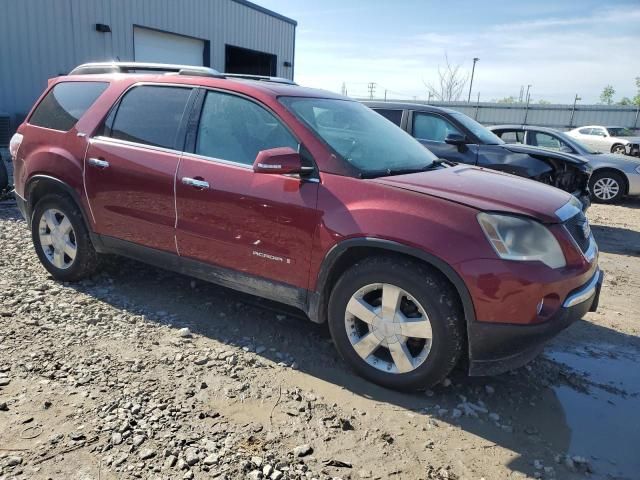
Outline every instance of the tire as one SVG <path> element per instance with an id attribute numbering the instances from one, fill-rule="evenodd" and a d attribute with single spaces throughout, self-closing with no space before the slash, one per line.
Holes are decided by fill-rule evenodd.
<path id="1" fill-rule="evenodd" d="M 7 168 L 3 159 L 1 155 L 0 156 L 0 192 L 4 191 L 8 186 L 8 173 Z"/>
<path id="2" fill-rule="evenodd" d="M 614 144 L 611 148 L 611 153 L 618 154 L 626 155 L 626 150 L 624 145 L 620 144 Z"/>
<path id="3" fill-rule="evenodd" d="M 594 201 L 601 203 L 605 203 L 609 204 L 618 202 L 624 197 L 626 185 L 625 180 L 622 174 L 614 171 L 595 171 L 592 175 L 589 181 L 589 190 Z"/>
<path id="4" fill-rule="evenodd" d="M 464 318 L 457 293 L 445 279 L 425 266 L 409 259 L 389 256 L 368 258 L 354 265 L 340 277 L 330 295 L 328 311 L 329 328 L 338 352 L 356 373 L 369 380 L 387 388 L 410 391 L 426 389 L 444 380 L 461 358 L 464 346 Z M 410 315 L 416 319 L 415 328 L 425 324 L 425 317 L 430 327 L 431 341 L 428 349 L 425 337 L 412 337 L 405 329 L 408 322 L 386 322 L 382 317 L 389 317 L 378 304 L 389 287 L 389 299 L 396 298 L 393 293 L 400 291 L 400 310 L 405 316 Z M 367 351 L 374 347 L 359 349 L 354 346 L 367 336 L 363 344 L 375 345 L 384 334 L 386 338 L 368 356 Z M 371 313 L 370 307 L 377 304 L 378 317 L 368 316 L 369 323 L 360 320 Z M 414 334 L 423 335 L 427 330 L 420 327 Z M 366 304 L 366 316 L 357 309 Z M 391 354 L 392 346 L 399 358 Z M 359 312 L 357 317 L 347 310 Z M 355 295 L 359 298 L 358 302 L 351 298 Z M 381 289 L 375 290 L 381 284 Z"/>
<path id="5" fill-rule="evenodd" d="M 91 276 L 96 270 L 98 266 L 98 255 L 93 246 L 80 209 L 69 197 L 58 194 L 50 194 L 43 197 L 36 205 L 31 218 L 31 228 L 33 244 L 40 261 L 56 280 L 74 282 Z M 63 244 L 75 246 L 75 254 L 72 248 L 54 248 Z M 56 252 L 64 252 L 58 256 Z M 52 224 L 57 225 L 52 229 Z"/>

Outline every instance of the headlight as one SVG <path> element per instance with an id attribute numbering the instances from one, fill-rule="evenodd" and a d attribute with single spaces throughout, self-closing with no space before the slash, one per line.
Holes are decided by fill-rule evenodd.
<path id="1" fill-rule="evenodd" d="M 480 213 L 477 218 L 487 238 L 498 255 L 503 259 L 519 261 L 539 261 L 552 268 L 560 268 L 566 265 L 565 257 L 557 240 L 545 226 L 538 222 L 529 219 L 507 215 Z"/>
<path id="2" fill-rule="evenodd" d="M 640 173 L 640 165 L 636 167 L 635 170 L 639 175 Z"/>

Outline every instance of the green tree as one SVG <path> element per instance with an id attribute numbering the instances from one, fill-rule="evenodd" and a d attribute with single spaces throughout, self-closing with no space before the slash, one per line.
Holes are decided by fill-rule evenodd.
<path id="1" fill-rule="evenodd" d="M 496 100 L 496 103 L 503 103 L 512 104 L 517 102 L 517 101 L 516 97 L 512 96 L 511 96 Z"/>
<path id="2" fill-rule="evenodd" d="M 625 106 L 629 105 L 633 105 L 634 103 L 631 99 L 627 97 L 623 97 L 620 101 L 617 102 L 618 105 L 622 105 Z"/>
<path id="3" fill-rule="evenodd" d="M 613 97 L 615 94 L 615 90 L 611 85 L 607 85 L 603 90 L 600 96 L 600 101 L 605 104 L 610 105 L 613 103 Z"/>
<path id="4" fill-rule="evenodd" d="M 551 102 L 547 100 L 543 99 L 540 99 L 538 102 L 538 104 L 543 105 L 547 105 L 551 104 Z"/>

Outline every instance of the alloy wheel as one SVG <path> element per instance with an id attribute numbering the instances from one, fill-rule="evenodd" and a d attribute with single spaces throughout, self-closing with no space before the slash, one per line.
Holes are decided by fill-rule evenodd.
<path id="1" fill-rule="evenodd" d="M 398 286 L 386 283 L 368 285 L 360 289 L 352 296 L 347 305 L 345 315 L 345 326 L 348 338 L 355 352 L 367 363 L 380 371 L 397 374 L 411 372 L 420 366 L 427 358 L 431 349 L 433 336 L 431 324 L 425 310 L 413 296 Z"/>
<path id="2" fill-rule="evenodd" d="M 77 254 L 77 246 L 75 233 L 72 225 L 68 217 L 62 211 L 55 209 L 49 209 L 44 211 L 39 223 L 39 240 L 45 256 L 49 262 L 59 269 L 68 269 L 73 263 Z"/>
<path id="3" fill-rule="evenodd" d="M 607 201 L 612 199 L 618 194 L 620 190 L 620 186 L 618 182 L 614 179 L 609 177 L 604 177 L 597 180 L 593 185 L 593 193 L 598 199 Z"/>
<path id="4" fill-rule="evenodd" d="M 614 148 L 612 153 L 617 154 L 626 154 L 625 146 L 619 145 Z"/>

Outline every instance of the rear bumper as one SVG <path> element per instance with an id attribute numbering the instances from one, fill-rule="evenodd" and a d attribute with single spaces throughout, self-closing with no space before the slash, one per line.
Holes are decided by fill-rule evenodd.
<path id="1" fill-rule="evenodd" d="M 569 294 L 556 314 L 544 323 L 531 325 L 498 324 L 494 323 L 474 322 L 469 325 L 469 337 L 470 351 L 469 374 L 475 376 L 494 375 L 517 368 L 527 363 L 540 353 L 545 343 L 573 323 L 583 317 L 586 313 L 597 309 L 603 278 L 603 274 L 599 269 L 588 282 Z"/>

